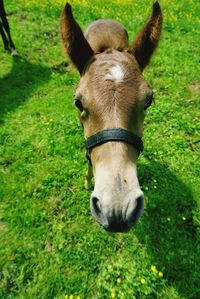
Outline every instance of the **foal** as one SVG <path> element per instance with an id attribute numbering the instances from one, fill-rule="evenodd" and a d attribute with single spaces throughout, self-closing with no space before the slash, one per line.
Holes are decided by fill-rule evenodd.
<path id="1" fill-rule="evenodd" d="M 0 24 L 0 34 L 1 34 L 4 45 L 5 50 L 10 51 L 13 56 L 17 56 L 18 54 L 15 48 L 15 46 L 13 42 L 11 37 L 9 24 L 7 18 L 6 19 L 6 14 L 4 6 L 4 4 L 3 0 L 0 0 L 0 19 L 1 17 Z"/>
<path id="2" fill-rule="evenodd" d="M 162 14 L 158 1 L 154 1 L 152 14 L 132 43 L 128 46 L 128 35 L 126 29 L 118 22 L 111 20 L 100 20 L 91 24 L 86 31 L 84 36 L 78 24 L 74 19 L 70 5 L 66 4 L 61 17 L 61 33 L 65 50 L 80 73 L 81 78 L 75 93 L 74 103 L 79 110 L 79 115 L 84 128 L 89 169 L 87 177 L 86 186 L 90 185 L 92 174 L 94 175 L 95 185 L 91 198 L 90 205 L 92 214 L 100 225 L 107 230 L 116 232 L 129 230 L 136 222 L 142 213 L 144 205 L 144 197 L 139 185 L 136 169 L 136 163 L 143 146 L 142 139 L 145 111 L 151 104 L 153 96 L 150 88 L 142 75 L 142 71 L 148 63 L 158 43 L 162 26 Z"/>

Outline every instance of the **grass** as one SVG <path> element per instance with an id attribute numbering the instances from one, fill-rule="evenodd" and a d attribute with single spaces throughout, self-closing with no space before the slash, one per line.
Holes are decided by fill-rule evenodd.
<path id="1" fill-rule="evenodd" d="M 79 78 L 77 73 L 69 64 L 68 58 L 64 57 L 58 32 L 59 24 L 59 17 L 64 1 L 7 0 L 5 3 L 14 40 L 21 57 L 13 58 L 3 51 L 2 42 L 0 46 L 1 65 L 0 70 L 0 243 L 0 298 L 50 299 L 79 298 L 83 299 L 118 298 L 130 298 L 195 299 L 200 298 L 200 247 L 199 228 L 200 222 L 199 137 L 198 133 L 200 87 L 199 44 L 200 16 L 200 4 L 193 0 L 171 1 L 161 0 L 164 16 L 164 28 L 161 42 L 156 54 L 144 75 L 154 88 L 156 96 L 156 104 L 151 107 L 146 118 L 144 134 L 145 151 L 138 164 L 138 174 L 146 199 L 145 213 L 137 225 L 128 234 L 109 234 L 102 230 L 90 215 L 89 204 L 90 192 L 83 189 L 86 165 L 82 131 L 72 104 L 72 95 Z M 73 0 L 74 12 L 82 27 L 99 18 L 116 18 L 127 27 L 131 40 L 142 25 L 150 10 L 149 1 L 83 1 Z"/>

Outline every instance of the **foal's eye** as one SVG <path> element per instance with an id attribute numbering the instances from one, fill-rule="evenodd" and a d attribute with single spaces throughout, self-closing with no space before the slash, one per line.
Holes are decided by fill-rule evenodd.
<path id="1" fill-rule="evenodd" d="M 82 103 L 80 99 L 75 98 L 74 101 L 75 106 L 81 111 L 79 112 L 83 112 L 84 108 L 83 110 L 83 106 Z"/>
<path id="2" fill-rule="evenodd" d="M 153 96 L 153 92 L 151 93 L 149 93 L 146 98 L 144 108 L 145 111 L 149 106 L 151 106 L 152 103 L 154 98 Z"/>

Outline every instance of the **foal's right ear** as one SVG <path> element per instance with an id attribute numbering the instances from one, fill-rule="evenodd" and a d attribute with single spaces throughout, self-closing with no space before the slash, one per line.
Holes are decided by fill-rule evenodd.
<path id="1" fill-rule="evenodd" d="M 77 22 L 75 20 L 72 13 L 71 5 L 67 3 L 61 15 L 60 28 L 63 44 L 66 52 L 79 71 L 80 75 L 82 73 L 87 63 L 91 58 L 94 54 L 94 53 L 89 44 L 85 38 L 81 29 Z"/>

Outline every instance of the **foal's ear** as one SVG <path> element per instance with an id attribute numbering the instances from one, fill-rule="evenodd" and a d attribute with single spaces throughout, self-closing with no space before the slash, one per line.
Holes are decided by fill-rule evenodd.
<path id="1" fill-rule="evenodd" d="M 93 55 L 94 54 L 89 44 L 85 38 L 81 29 L 77 22 L 75 20 L 73 16 L 72 11 L 70 4 L 66 3 L 66 5 L 61 15 L 60 28 L 63 44 L 66 52 L 69 56 L 81 74 L 83 70 L 87 63 Z"/>
<path id="2" fill-rule="evenodd" d="M 158 1 L 154 1 L 152 14 L 136 37 L 132 44 L 128 47 L 128 52 L 133 54 L 138 62 L 141 69 L 142 70 L 144 69 L 149 62 L 150 59 L 154 51 L 157 46 L 160 36 L 162 28 L 162 19 L 163 21 L 161 9 L 159 4 Z"/>

